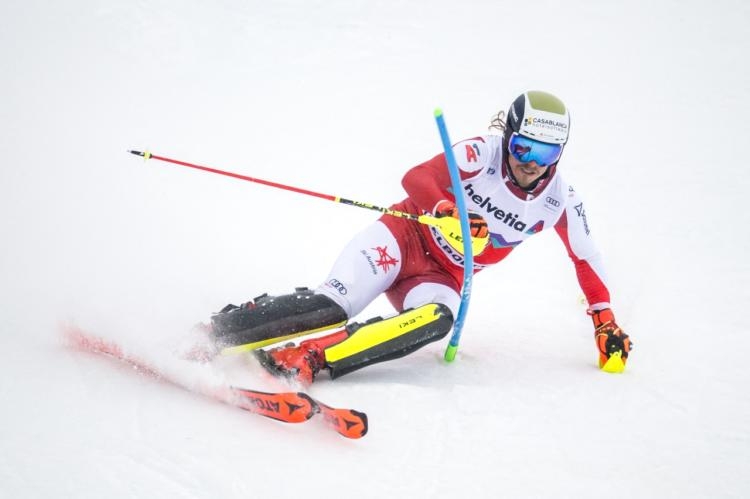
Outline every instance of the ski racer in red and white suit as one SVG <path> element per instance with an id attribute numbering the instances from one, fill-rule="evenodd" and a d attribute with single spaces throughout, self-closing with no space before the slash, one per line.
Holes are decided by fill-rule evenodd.
<path id="1" fill-rule="evenodd" d="M 321 369 L 328 369 L 332 378 L 378 362 L 398 358 L 446 335 L 458 313 L 465 259 L 439 228 L 387 214 L 356 235 L 340 253 L 325 281 L 310 294 L 305 291 L 252 303 L 232 312 L 239 319 L 227 318 L 227 331 L 244 330 L 233 336 L 233 343 L 249 343 L 286 334 L 303 335 L 350 321 L 383 293 L 400 314 L 390 320 L 377 317 L 360 324 L 348 324 L 344 331 L 304 341 L 298 346 L 275 348 L 262 358 L 265 366 L 310 383 Z M 628 337 L 615 322 L 601 257 L 591 237 L 584 203 L 572 187 L 563 180 L 556 167 L 568 138 L 569 116 L 564 104 L 551 94 L 530 90 L 515 100 L 509 111 L 507 123 L 497 118 L 502 135 L 485 135 L 460 142 L 452 147 L 461 178 L 462 193 L 470 215 L 472 239 L 482 242 L 474 255 L 475 273 L 500 261 L 526 239 L 546 229 L 556 229 L 573 263 L 593 320 L 600 368 L 609 372 L 623 372 L 631 345 Z M 409 170 L 401 181 L 408 197 L 390 208 L 404 213 L 458 217 L 445 154 L 441 154 Z"/>

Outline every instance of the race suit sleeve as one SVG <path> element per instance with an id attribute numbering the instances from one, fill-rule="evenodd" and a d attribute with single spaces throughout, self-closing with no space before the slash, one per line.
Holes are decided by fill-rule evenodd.
<path id="1" fill-rule="evenodd" d="M 610 295 L 606 283 L 606 276 L 601 255 L 591 237 L 583 201 L 571 188 L 565 209 L 555 226 L 556 231 L 562 240 L 574 265 L 579 284 L 592 310 L 599 310 L 610 307 Z"/>
<path id="2" fill-rule="evenodd" d="M 451 180 L 444 152 L 409 170 L 402 180 L 402 185 L 409 196 L 417 205 L 421 209 L 427 212 L 433 212 L 436 204 L 442 200 L 448 200 L 455 201 L 455 196 L 448 191 L 451 185 Z M 453 146 L 453 150 L 461 178 L 466 179 L 475 176 L 485 165 L 489 157 L 488 148 L 485 140 L 481 136 L 460 142 Z"/>

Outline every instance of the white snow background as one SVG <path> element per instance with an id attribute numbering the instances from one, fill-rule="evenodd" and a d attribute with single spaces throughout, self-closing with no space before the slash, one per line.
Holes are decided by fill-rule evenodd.
<path id="1" fill-rule="evenodd" d="M 406 1 L 388 0 L 183 1 L 5 0 L 0 5 L 0 292 L 0 498 L 494 497 L 750 497 L 750 402 L 748 394 L 748 224 L 750 80 L 750 4 L 744 1 Z M 442 106 L 453 141 L 485 133 L 491 116 L 528 88 L 559 94 L 572 111 L 572 134 L 559 169 L 583 196 L 591 230 L 605 256 L 617 319 L 636 344 L 625 374 L 612 376 L 598 371 L 591 323 L 584 310 L 572 265 L 556 235 L 546 232 L 522 245 L 505 262 L 477 276 L 458 358 L 452 365 L 441 361 L 447 339 L 397 361 L 381 364 L 331 382 L 324 374 L 309 392 L 330 404 L 367 411 L 371 432 L 358 442 L 344 439 L 314 420 L 296 427 L 259 417 L 136 374 L 106 359 L 68 349 L 61 343 L 58 324 L 68 321 L 152 355 L 228 303 L 319 284 L 350 235 L 379 216 L 375 213 L 132 156 L 125 150 L 138 149 L 383 206 L 404 198 L 400 180 L 406 170 L 442 151 L 432 111 Z M 392 312 L 385 300 L 378 300 L 359 319 Z"/>

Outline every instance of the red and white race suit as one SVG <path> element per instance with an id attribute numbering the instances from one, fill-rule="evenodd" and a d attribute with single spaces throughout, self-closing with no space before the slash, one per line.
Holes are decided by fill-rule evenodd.
<path id="1" fill-rule="evenodd" d="M 453 148 L 460 174 L 464 197 L 468 210 L 480 214 L 488 224 L 491 239 L 484 251 L 474 257 L 474 270 L 478 272 L 500 261 L 525 240 L 543 230 L 554 228 L 563 242 L 574 265 L 579 283 L 592 310 L 609 307 L 610 298 L 600 254 L 590 235 L 584 203 L 574 189 L 564 181 L 553 164 L 548 173 L 531 192 L 526 192 L 514 184 L 508 174 L 508 167 L 503 160 L 501 136 L 489 135 L 459 142 Z M 401 218 L 385 215 L 357 235 L 343 250 L 325 281 L 316 290 L 329 296 L 342 306 L 351 318 L 358 313 L 383 292 L 398 311 L 432 302 L 445 303 L 456 315 L 460 299 L 459 295 L 463 278 L 463 257 L 446 242 L 437 228 Z M 440 200 L 455 201 L 444 153 L 409 170 L 402 183 L 409 196 L 390 208 L 416 214 L 431 213 Z"/>

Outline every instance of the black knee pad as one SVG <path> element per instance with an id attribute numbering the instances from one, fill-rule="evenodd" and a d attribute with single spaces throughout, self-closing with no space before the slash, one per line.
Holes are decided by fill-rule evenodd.
<path id="1" fill-rule="evenodd" d="M 348 317 L 343 308 L 325 295 L 317 294 L 307 288 L 296 288 L 293 294 L 277 296 L 262 295 L 240 306 L 228 305 L 218 313 L 211 317 L 213 334 L 217 343 L 223 347 L 241 345 L 282 337 L 302 332 L 320 330 L 347 322 Z"/>

